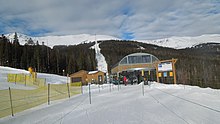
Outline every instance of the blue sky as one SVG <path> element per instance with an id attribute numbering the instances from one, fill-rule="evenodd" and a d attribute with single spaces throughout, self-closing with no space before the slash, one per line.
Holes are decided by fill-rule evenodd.
<path id="1" fill-rule="evenodd" d="M 129 39 L 155 39 L 176 36 L 196 36 L 206 34 L 220 34 L 220 4 L 219 0 L 136 0 L 138 1 L 132 0 L 66 0 L 64 1 L 58 0 L 0 0 L 0 33 L 3 34 L 17 32 L 33 36 L 61 35 L 80 34 L 94 34 L 109 35 L 128 40 Z"/>

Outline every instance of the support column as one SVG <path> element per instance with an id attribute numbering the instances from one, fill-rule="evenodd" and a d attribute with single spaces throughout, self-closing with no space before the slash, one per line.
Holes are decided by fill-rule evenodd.
<path id="1" fill-rule="evenodd" d="M 158 67 L 158 63 L 156 63 L 156 71 L 157 81 L 159 84 L 159 80 Z"/>
<path id="2" fill-rule="evenodd" d="M 174 84 L 176 84 L 176 71 L 175 64 L 177 60 L 178 59 L 173 59 L 172 57 L 172 66 L 174 79 Z"/>

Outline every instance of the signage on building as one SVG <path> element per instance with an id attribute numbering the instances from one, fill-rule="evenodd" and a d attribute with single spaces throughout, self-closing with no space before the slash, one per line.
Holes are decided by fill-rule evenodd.
<path id="1" fill-rule="evenodd" d="M 164 71 L 172 71 L 172 63 L 170 62 L 165 62 L 167 63 L 162 63 L 158 64 L 158 71 L 161 71 L 159 72 Z"/>
<path id="2" fill-rule="evenodd" d="M 167 72 L 165 72 L 163 73 L 164 77 L 167 77 Z"/>
<path id="3" fill-rule="evenodd" d="M 170 72 L 170 77 L 174 76 L 173 75 L 173 72 Z"/>
<path id="4" fill-rule="evenodd" d="M 157 76 L 162 77 L 162 74 L 161 73 L 157 73 L 160 75 Z"/>

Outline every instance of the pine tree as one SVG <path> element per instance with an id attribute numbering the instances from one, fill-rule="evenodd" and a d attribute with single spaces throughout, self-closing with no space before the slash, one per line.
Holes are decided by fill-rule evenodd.
<path id="1" fill-rule="evenodd" d="M 17 44 L 15 45 L 19 46 L 20 45 L 19 42 L 18 37 L 16 31 L 14 35 L 13 45 Z"/>
<path id="2" fill-rule="evenodd" d="M 27 45 L 35 45 L 34 40 L 33 42 L 32 38 L 29 38 L 28 42 L 27 40 Z"/>

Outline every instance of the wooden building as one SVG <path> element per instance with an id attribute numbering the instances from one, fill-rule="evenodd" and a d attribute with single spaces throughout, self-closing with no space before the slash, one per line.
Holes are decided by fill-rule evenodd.
<path id="1" fill-rule="evenodd" d="M 102 84 L 104 82 L 105 78 L 105 73 L 101 71 L 89 71 L 81 70 L 77 72 L 70 75 L 71 81 L 71 83 L 82 82 L 84 86 L 85 85 L 89 83 L 91 83 Z"/>

